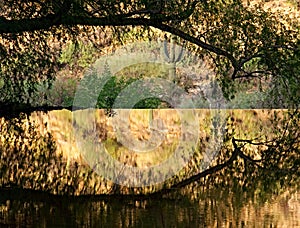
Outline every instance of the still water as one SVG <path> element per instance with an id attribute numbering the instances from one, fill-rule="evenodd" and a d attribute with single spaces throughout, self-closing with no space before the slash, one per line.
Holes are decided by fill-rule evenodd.
<path id="1" fill-rule="evenodd" d="M 289 193 L 278 196 L 272 195 L 265 197 L 263 201 L 252 197 L 246 199 L 240 195 L 215 193 L 194 199 L 184 196 L 173 198 L 155 198 L 144 200 L 128 200 L 125 196 L 116 198 L 110 197 L 106 199 L 86 198 L 70 198 L 48 197 L 19 196 L 14 199 L 6 194 L 0 195 L 0 227 L 300 227 L 300 193 Z"/>

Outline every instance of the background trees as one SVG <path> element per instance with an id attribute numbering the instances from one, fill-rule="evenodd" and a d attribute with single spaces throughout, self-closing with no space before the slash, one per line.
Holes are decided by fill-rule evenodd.
<path id="1" fill-rule="evenodd" d="M 1 90 L 1 103 L 33 103 L 32 98 L 37 88 L 37 83 L 45 83 L 46 88 L 50 86 L 58 71 L 65 67 L 65 62 L 57 60 L 66 47 L 71 51 L 73 57 L 84 54 L 79 52 L 81 46 L 101 47 L 118 45 L 130 40 L 143 39 L 155 39 L 162 36 L 164 32 L 179 36 L 178 42 L 195 53 L 206 58 L 218 74 L 217 78 L 227 98 L 233 98 L 237 89 L 236 82 L 255 80 L 267 84 L 269 97 L 268 102 L 268 107 L 287 107 L 298 102 L 299 98 L 298 88 L 299 78 L 299 21 L 293 4 L 288 5 L 291 10 L 289 15 L 267 12 L 263 7 L 263 1 L 188 1 L 175 0 L 169 1 L 160 0 L 130 1 L 126 0 L 106 1 L 71 0 L 58 0 L 46 1 L 40 0 L 24 1 L 3 1 L 0 13 L 1 18 L 0 22 Z M 68 64 L 76 74 L 82 70 L 82 64 L 78 63 L 76 67 Z M 91 57 L 85 64 L 92 63 L 95 58 Z"/>

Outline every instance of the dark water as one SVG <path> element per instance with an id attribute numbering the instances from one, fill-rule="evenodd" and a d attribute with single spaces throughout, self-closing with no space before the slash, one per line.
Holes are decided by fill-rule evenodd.
<path id="1" fill-rule="evenodd" d="M 143 200 L 130 200 L 125 197 L 119 198 L 115 198 L 111 197 L 106 199 L 84 198 L 67 198 L 49 197 L 19 196 L 14 199 L 4 194 L 0 195 L 0 227 L 300 227 L 300 193 L 289 194 L 289 193 L 279 196 L 270 196 L 262 202 L 255 198 L 247 199 L 230 194 L 221 198 L 216 192 L 215 196 L 211 195 L 191 200 L 192 197 L 181 197 L 177 199 L 163 198 L 158 198 Z"/>

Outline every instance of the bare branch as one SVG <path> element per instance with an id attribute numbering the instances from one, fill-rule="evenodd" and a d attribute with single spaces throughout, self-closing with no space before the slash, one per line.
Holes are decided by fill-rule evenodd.
<path id="1" fill-rule="evenodd" d="M 234 68 L 238 67 L 238 63 L 234 57 L 228 52 L 224 50 L 206 43 L 186 33 L 179 29 L 165 24 L 159 23 L 152 23 L 151 25 L 163 31 L 169 32 L 195 44 L 204 49 L 212 52 L 218 55 L 220 55 L 228 58 L 231 62 Z"/>
<path id="2" fill-rule="evenodd" d="M 260 75 L 256 75 L 259 74 L 271 74 L 271 72 L 264 70 L 260 70 L 249 72 L 247 72 L 243 70 L 241 71 L 245 74 L 242 74 L 244 75 L 234 76 L 234 79 L 245 78 L 259 78 L 263 77 Z"/>
<path id="3" fill-rule="evenodd" d="M 235 139 L 236 142 L 242 142 L 253 145 L 258 145 L 256 146 L 261 145 L 266 145 L 274 142 L 276 140 L 264 141 L 258 142 L 254 140 L 257 140 L 258 138 L 256 139 Z"/>

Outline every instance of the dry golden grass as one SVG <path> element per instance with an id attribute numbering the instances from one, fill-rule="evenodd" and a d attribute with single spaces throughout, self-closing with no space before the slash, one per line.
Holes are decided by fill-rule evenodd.
<path id="1" fill-rule="evenodd" d="M 95 129 L 87 134 L 90 139 L 97 137 L 96 141 L 103 144 L 106 150 L 112 157 L 120 162 L 139 167 L 147 167 L 161 163 L 174 153 L 180 142 L 182 140 L 188 144 L 189 140 L 182 132 L 182 126 L 188 125 L 189 119 L 181 120 L 179 113 L 175 110 L 169 109 L 161 109 L 153 110 L 153 121 L 150 125 L 149 115 L 151 110 L 144 109 L 142 110 L 133 110 L 129 111 L 129 116 L 122 110 L 117 110 L 117 116 L 113 117 L 106 117 L 103 110 L 96 110 L 93 114 L 89 113 L 90 116 L 83 115 L 81 122 L 77 120 L 77 128 L 73 128 L 72 112 L 65 110 L 48 112 L 48 114 L 34 114 L 32 118 L 41 122 L 46 122 L 51 133 L 52 133 L 57 145 L 57 152 L 60 153 L 69 160 L 74 160 L 85 163 L 77 143 L 75 136 L 89 129 Z M 280 110 L 224 110 L 224 121 L 227 117 L 228 131 L 235 131 L 235 138 L 248 139 L 253 139 L 262 136 L 266 136 L 271 137 L 273 127 L 271 117 L 274 112 L 280 113 Z M 199 109 L 197 110 L 184 110 L 197 119 L 198 126 L 192 126 L 199 128 L 199 134 L 200 150 L 204 150 L 211 143 L 212 113 L 210 110 Z M 151 145 L 152 142 L 154 146 L 147 150 L 138 151 L 140 147 L 135 145 Z M 92 127 L 94 119 L 96 127 Z M 124 141 L 130 144 L 123 145 Z M 115 118 L 121 119 L 115 122 Z M 156 131 L 161 131 L 155 134 Z"/>

